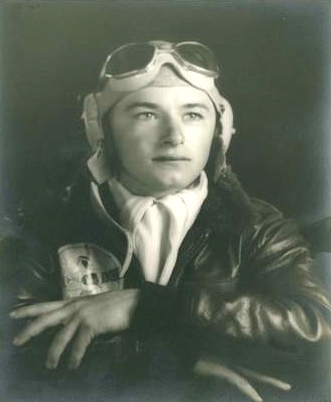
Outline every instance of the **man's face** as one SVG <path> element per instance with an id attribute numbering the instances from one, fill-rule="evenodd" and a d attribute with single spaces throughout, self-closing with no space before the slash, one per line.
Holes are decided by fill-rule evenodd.
<path id="1" fill-rule="evenodd" d="M 114 145 L 121 164 L 119 179 L 126 188 L 134 194 L 159 196 L 176 192 L 190 185 L 200 174 L 207 162 L 216 125 L 216 112 L 212 102 L 204 92 L 191 86 L 175 86 L 173 87 L 147 87 L 132 93 L 120 100 L 113 108 L 110 114 L 110 124 L 112 132 Z"/>

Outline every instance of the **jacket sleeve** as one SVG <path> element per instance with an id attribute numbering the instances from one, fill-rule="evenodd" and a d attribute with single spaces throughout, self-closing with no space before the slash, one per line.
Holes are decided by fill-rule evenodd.
<path id="1" fill-rule="evenodd" d="M 293 221 L 284 219 L 281 213 L 271 206 L 260 201 L 256 201 L 257 216 L 253 224 L 242 233 L 238 281 L 235 291 L 225 297 L 213 286 L 209 288 L 201 288 L 198 294 L 192 297 L 190 315 L 200 325 L 231 336 L 237 338 L 262 341 L 286 349 L 295 349 L 303 341 L 315 342 L 330 337 L 330 303 L 326 293 L 316 277 L 313 262 L 306 244 Z"/>
<path id="2" fill-rule="evenodd" d="M 255 201 L 256 217 L 254 221 L 241 235 L 239 268 L 234 290 L 230 292 L 224 292 L 224 284 L 209 280 L 203 283 L 186 282 L 175 295 L 173 289 L 163 289 L 159 285 L 146 284 L 141 303 L 141 310 L 138 314 L 141 320 L 140 326 L 147 333 L 153 330 L 159 332 L 164 328 L 174 326 L 189 329 L 189 334 L 208 334 L 207 338 L 226 336 L 230 338 L 267 344 L 286 351 L 295 351 L 309 343 L 313 343 L 325 339 L 331 339 L 330 318 L 331 308 L 327 293 L 318 281 L 310 253 L 304 240 L 300 235 L 294 222 L 283 218 L 282 214 L 275 208 L 260 201 Z M 153 327 L 150 323 L 159 323 Z M 160 299 L 160 304 L 154 301 Z M 157 309 L 151 307 L 157 305 Z"/>
<path id="3" fill-rule="evenodd" d="M 19 237 L 13 236 L 1 238 L 0 243 L 1 279 L 1 286 L 5 292 L 11 295 L 11 304 L 8 308 L 13 308 L 21 306 L 46 301 L 61 299 L 61 284 L 55 260 L 52 257 L 40 244 L 34 241 L 28 242 Z"/>
<path id="4" fill-rule="evenodd" d="M 12 344 L 12 340 L 24 327 L 29 319 L 17 320 L 9 319 L 9 312 L 14 308 L 39 302 L 59 299 L 60 293 L 59 279 L 52 260 L 46 250 L 42 249 L 34 240 L 26 241 L 22 239 L 20 230 L 13 230 L 0 238 L 0 302 L 1 328 L 2 334 L 1 363 L 3 367 L 7 367 L 8 373 L 8 383 L 15 380 L 16 376 L 20 377 L 19 384 L 27 377 L 32 378 L 42 378 L 46 372 L 44 365 L 46 353 L 54 334 L 54 330 L 50 329 L 23 346 L 18 348 Z"/>

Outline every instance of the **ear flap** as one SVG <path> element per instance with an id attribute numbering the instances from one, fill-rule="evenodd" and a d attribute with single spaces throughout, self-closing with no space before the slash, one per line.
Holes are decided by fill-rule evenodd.
<path id="1" fill-rule="evenodd" d="M 104 140 L 104 134 L 102 129 L 101 120 L 99 116 L 98 106 L 94 92 L 86 96 L 84 100 L 82 119 L 84 120 L 85 128 L 88 141 L 94 152 L 97 149 L 100 141 Z"/>
<path id="2" fill-rule="evenodd" d="M 230 144 L 230 143 L 232 136 L 235 132 L 235 130 L 233 126 L 233 113 L 232 108 L 229 102 L 224 98 L 222 98 L 220 122 L 222 127 L 222 136 L 224 152 L 226 152 Z"/>
<path id="3" fill-rule="evenodd" d="M 230 104 L 226 99 L 222 97 L 222 102 L 220 105 L 220 119 L 221 133 L 219 133 L 216 140 L 216 152 L 214 162 L 213 182 L 216 182 L 224 173 L 226 169 L 226 153 L 231 141 L 232 136 L 235 132 L 235 129 L 233 127 L 233 113 L 232 108 Z"/>
<path id="4" fill-rule="evenodd" d="M 219 136 L 215 139 L 216 143 L 215 146 L 217 147 L 214 162 L 213 182 L 216 183 L 220 176 L 225 172 L 226 166 L 226 159 L 224 146 L 223 141 L 221 136 Z"/>
<path id="5" fill-rule="evenodd" d="M 104 146 L 104 135 L 98 109 L 98 105 L 94 93 L 87 95 L 84 100 L 84 107 L 82 117 L 84 121 L 87 138 L 93 153 L 87 163 L 90 172 L 94 180 L 99 184 L 101 184 L 110 179 L 112 175 Z"/>

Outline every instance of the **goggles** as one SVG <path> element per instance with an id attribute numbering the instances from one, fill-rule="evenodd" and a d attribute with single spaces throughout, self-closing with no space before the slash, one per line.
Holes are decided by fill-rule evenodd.
<path id="1" fill-rule="evenodd" d="M 108 56 L 104 64 L 99 77 L 101 81 L 105 81 L 111 85 L 112 89 L 118 91 L 124 91 L 135 90 L 144 86 L 153 80 L 162 65 L 169 63 L 177 70 L 179 74 L 191 84 L 202 89 L 208 90 L 214 85 L 214 81 L 218 76 L 218 66 L 211 50 L 206 46 L 197 42 L 182 42 L 175 44 L 163 41 L 152 41 L 145 43 L 132 43 L 124 45 L 117 49 Z"/>
<path id="2" fill-rule="evenodd" d="M 211 77 L 216 78 L 218 75 L 218 66 L 210 49 L 206 46 L 197 42 L 181 42 L 176 44 L 160 41 L 154 41 L 146 43 L 129 43 L 117 49 L 108 56 L 101 74 L 106 77 L 119 79 L 145 73 L 153 69 L 161 61 L 163 65 L 165 61 L 174 62 L 181 68 Z"/>
<path id="3" fill-rule="evenodd" d="M 191 85 L 208 93 L 216 105 L 222 104 L 222 99 L 215 85 L 215 80 L 219 74 L 218 66 L 211 50 L 206 46 L 197 42 L 181 42 L 177 44 L 173 44 L 165 41 L 153 41 L 145 43 L 130 43 L 120 47 L 110 54 L 107 58 L 100 72 L 99 80 L 103 89 L 99 93 L 99 105 L 100 113 L 103 114 L 108 106 L 114 102 L 113 98 L 121 93 L 126 92 L 134 91 L 144 87 L 151 83 L 157 75 L 162 65 L 167 64 L 171 64 L 182 78 L 183 78 Z"/>

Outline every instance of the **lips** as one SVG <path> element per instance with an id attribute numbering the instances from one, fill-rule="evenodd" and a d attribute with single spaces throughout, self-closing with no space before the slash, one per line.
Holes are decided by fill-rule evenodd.
<path id="1" fill-rule="evenodd" d="M 169 162 L 178 161 L 190 161 L 190 158 L 189 158 L 182 156 L 171 156 L 163 155 L 165 156 L 161 156 L 157 157 L 151 159 L 154 161 L 159 162 Z"/>

